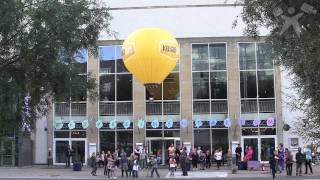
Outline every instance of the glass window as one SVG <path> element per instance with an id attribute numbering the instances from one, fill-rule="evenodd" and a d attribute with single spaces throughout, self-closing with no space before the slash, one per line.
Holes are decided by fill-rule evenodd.
<path id="1" fill-rule="evenodd" d="M 146 133 L 146 137 L 162 137 L 162 130 L 147 130 Z"/>
<path id="2" fill-rule="evenodd" d="M 205 72 L 194 72 L 193 75 L 193 99 L 209 99 L 209 73 Z"/>
<path id="3" fill-rule="evenodd" d="M 256 72 L 254 71 L 244 71 L 240 72 L 240 82 L 241 94 L 241 98 L 256 98 L 257 96 L 256 76 Z"/>
<path id="4" fill-rule="evenodd" d="M 194 130 L 194 145 L 195 147 L 199 147 L 200 146 L 203 151 L 209 150 L 211 149 L 210 145 L 211 146 L 209 142 L 210 142 L 210 131 L 209 129 L 207 130 Z"/>
<path id="5" fill-rule="evenodd" d="M 210 50 L 210 69 L 213 70 L 226 70 L 226 45 L 224 44 L 210 44 L 209 47 L 210 47 L 209 52 Z"/>
<path id="6" fill-rule="evenodd" d="M 210 75 L 211 80 L 210 78 L 211 87 L 211 99 L 227 99 L 227 72 L 211 72 Z"/>
<path id="7" fill-rule="evenodd" d="M 195 71 L 208 71 L 209 67 L 208 54 L 208 44 L 193 44 L 192 47 L 192 65 L 193 63 L 192 70 Z"/>
<path id="8" fill-rule="evenodd" d="M 118 74 L 117 77 L 117 101 L 132 101 L 132 75 L 130 74 Z"/>
<path id="9" fill-rule="evenodd" d="M 115 148 L 115 132 L 113 131 L 100 131 L 100 151 L 106 151 L 104 152 L 110 151 L 114 152 Z"/>
<path id="10" fill-rule="evenodd" d="M 163 99 L 166 100 L 179 100 L 180 93 L 179 88 L 179 74 L 177 73 L 170 73 L 167 78 L 163 81 Z"/>
<path id="11" fill-rule="evenodd" d="M 79 75 L 75 77 L 76 78 L 71 81 L 75 82 L 77 82 L 73 85 L 77 87 L 73 88 L 72 87 L 72 92 L 71 94 L 72 98 L 71 96 L 72 101 L 86 101 L 87 97 L 87 91 L 86 86 L 76 86 L 80 84 L 85 84 L 87 81 L 87 76 L 85 75 Z"/>
<path id="12" fill-rule="evenodd" d="M 128 156 L 132 153 L 133 147 L 133 131 L 118 131 L 117 134 L 117 145 L 119 150 L 124 149 Z"/>
<path id="13" fill-rule="evenodd" d="M 146 100 L 150 100 L 152 98 L 155 100 L 162 100 L 162 84 L 160 85 L 155 88 L 146 88 Z"/>
<path id="14" fill-rule="evenodd" d="M 113 46 L 108 46 L 104 47 L 99 47 L 99 51 L 100 67 L 100 73 L 114 73 L 115 71 L 115 62 L 116 58 L 115 51 L 115 47 Z"/>
<path id="15" fill-rule="evenodd" d="M 228 129 L 212 129 L 212 145 L 213 151 L 219 148 L 223 148 L 222 149 L 225 154 L 227 152 L 229 147 L 228 142 L 229 142 L 228 137 Z"/>
<path id="16" fill-rule="evenodd" d="M 56 158 L 55 159 L 56 163 L 65 163 L 66 161 L 65 152 L 67 148 L 69 145 L 69 141 L 56 141 L 55 144 L 56 145 L 55 148 L 55 154 Z"/>
<path id="17" fill-rule="evenodd" d="M 255 52 L 255 44 L 253 43 L 240 43 L 239 46 L 239 58 L 240 70 L 256 69 Z"/>
<path id="18" fill-rule="evenodd" d="M 80 74 L 86 74 L 87 72 L 87 68 L 88 54 L 88 50 L 84 48 L 80 48 L 82 49 L 78 49 L 75 53 L 73 57 L 76 63 L 75 62 L 75 67 L 78 69 Z"/>
<path id="19" fill-rule="evenodd" d="M 275 139 L 273 138 L 261 138 L 261 161 L 269 161 L 270 158 L 273 153 L 272 151 L 275 150 L 276 146 L 275 148 Z"/>
<path id="20" fill-rule="evenodd" d="M 272 51 L 272 44 L 268 43 L 258 43 L 257 46 L 257 61 L 258 69 L 273 69 Z"/>
<path id="21" fill-rule="evenodd" d="M 117 64 L 116 62 L 117 66 L 116 64 L 117 68 L 117 71 L 115 72 L 119 73 L 128 72 L 128 71 L 125 66 L 122 58 L 122 48 L 123 47 L 119 46 L 114 47 L 116 48 L 116 58 Z"/>
<path id="22" fill-rule="evenodd" d="M 274 98 L 274 77 L 273 70 L 268 70 L 270 71 L 258 71 L 258 88 L 259 98 Z"/>
<path id="23" fill-rule="evenodd" d="M 100 101 L 114 101 L 115 99 L 115 75 L 101 75 L 100 78 Z"/>
<path id="24" fill-rule="evenodd" d="M 70 136 L 69 131 L 55 131 L 54 134 L 54 138 L 69 138 L 69 134 Z"/>

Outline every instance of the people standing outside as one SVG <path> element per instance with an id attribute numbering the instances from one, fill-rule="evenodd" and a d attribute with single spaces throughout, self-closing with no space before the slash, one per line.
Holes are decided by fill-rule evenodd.
<path id="1" fill-rule="evenodd" d="M 210 150 L 207 150 L 206 153 L 206 167 L 207 169 L 211 168 L 211 155 Z"/>
<path id="2" fill-rule="evenodd" d="M 230 149 L 228 149 L 228 151 L 226 155 L 227 165 L 230 166 L 232 165 L 232 154 Z"/>
<path id="3" fill-rule="evenodd" d="M 188 158 L 186 146 L 185 148 L 184 146 L 180 156 L 180 164 L 182 171 L 182 176 L 186 176 L 188 175 L 187 170 L 187 166 L 186 168 L 187 162 L 187 158 Z"/>
<path id="4" fill-rule="evenodd" d="M 276 170 L 277 162 L 276 164 L 277 161 L 275 157 L 274 151 L 275 152 L 274 150 L 273 153 L 271 155 L 269 160 L 270 168 L 272 174 L 272 178 L 275 179 L 276 177 Z"/>
<path id="5" fill-rule="evenodd" d="M 308 174 L 308 166 L 310 169 L 311 174 L 313 174 L 312 165 L 311 167 L 312 159 L 312 155 L 311 148 L 309 145 L 304 149 L 305 159 L 305 174 Z"/>
<path id="6" fill-rule="evenodd" d="M 195 171 L 198 167 L 198 163 L 199 157 L 196 150 L 195 149 L 192 153 L 192 158 L 191 156 L 192 160 L 192 166 Z"/>
<path id="7" fill-rule="evenodd" d="M 286 156 L 285 160 L 286 164 L 286 171 L 288 176 L 292 176 L 292 172 L 293 158 L 291 151 L 289 151 L 286 147 L 285 153 L 286 151 Z"/>
<path id="8" fill-rule="evenodd" d="M 278 163 L 280 171 L 280 174 L 283 170 L 284 172 L 285 154 L 285 150 L 282 143 L 280 143 L 279 146 L 278 150 L 278 154 L 279 158 Z"/>
<path id="9" fill-rule="evenodd" d="M 92 168 L 91 175 L 94 176 L 98 176 L 96 175 L 97 167 L 97 162 L 96 158 L 95 153 L 92 153 L 90 160 L 90 167 Z"/>
<path id="10" fill-rule="evenodd" d="M 138 145 L 137 147 L 136 145 L 136 149 L 134 151 L 135 156 L 137 156 L 137 161 L 139 161 L 140 160 L 141 150 Z"/>
<path id="11" fill-rule="evenodd" d="M 297 175 L 301 176 L 302 172 L 302 164 L 304 160 L 305 156 L 306 155 L 302 154 L 301 149 L 299 146 L 298 151 L 296 154 L 296 176 L 299 176 Z"/>
<path id="12" fill-rule="evenodd" d="M 206 161 L 205 157 L 206 159 L 206 156 L 204 152 L 201 152 L 199 159 L 200 166 L 200 170 L 205 170 L 205 165 Z"/>
<path id="13" fill-rule="evenodd" d="M 132 152 L 129 158 L 128 165 L 129 176 L 132 176 L 133 178 L 133 166 L 135 158 L 134 152 L 133 154 Z"/>
<path id="14" fill-rule="evenodd" d="M 65 151 L 65 155 L 66 159 L 65 164 L 65 168 L 70 168 L 70 161 L 72 150 L 71 152 L 70 145 L 68 145 Z"/>
<path id="15" fill-rule="evenodd" d="M 108 175 L 108 158 L 107 157 L 109 153 L 110 155 L 110 151 L 106 151 L 108 152 L 104 155 L 104 176 L 107 177 Z"/>
<path id="16" fill-rule="evenodd" d="M 239 143 L 235 150 L 236 156 L 236 164 L 237 166 L 240 161 L 241 163 L 241 159 L 242 149 Z"/>
<path id="17" fill-rule="evenodd" d="M 253 150 L 251 146 L 250 145 L 246 151 L 246 155 L 244 157 L 244 161 L 246 162 L 252 160 L 253 154 Z"/>
<path id="18" fill-rule="evenodd" d="M 132 171 L 133 169 L 133 178 L 138 178 L 139 165 L 138 156 L 135 155 L 134 157 L 133 166 Z"/>
<path id="19" fill-rule="evenodd" d="M 141 169 L 145 169 L 147 165 L 147 155 L 145 151 L 145 150 L 144 148 L 141 152 L 140 157 L 140 165 Z"/>
<path id="20" fill-rule="evenodd" d="M 175 158 L 177 165 L 175 169 L 175 172 L 180 163 L 179 160 L 179 156 L 180 158 L 181 153 L 180 149 L 178 147 L 177 145 L 175 152 Z"/>
<path id="21" fill-rule="evenodd" d="M 171 157 L 169 160 L 170 173 L 170 177 L 174 177 L 174 172 L 177 165 L 175 158 Z"/>
<path id="22" fill-rule="evenodd" d="M 158 171 L 158 161 L 155 157 L 154 159 L 154 156 L 151 156 L 150 165 L 151 163 L 151 173 L 150 177 L 152 178 L 153 177 L 153 173 L 156 172 L 158 178 L 160 178 Z"/>
<path id="23" fill-rule="evenodd" d="M 107 155 L 107 162 L 108 160 L 107 167 L 108 171 L 107 174 L 108 178 L 113 177 L 112 169 L 114 165 L 114 160 L 111 154 L 111 153 Z"/>
<path id="24" fill-rule="evenodd" d="M 121 149 L 120 158 L 120 162 L 122 173 L 122 177 L 124 177 L 124 171 L 126 175 L 127 178 L 128 176 L 128 160 L 126 152 L 125 153 L 124 149 Z"/>
<path id="25" fill-rule="evenodd" d="M 223 156 L 222 151 L 220 147 L 218 150 L 217 149 L 214 155 L 217 163 L 217 169 L 220 170 L 221 163 L 222 159 L 222 154 Z"/>

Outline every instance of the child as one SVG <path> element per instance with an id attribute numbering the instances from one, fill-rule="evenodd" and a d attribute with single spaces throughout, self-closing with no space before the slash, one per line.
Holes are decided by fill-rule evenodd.
<path id="1" fill-rule="evenodd" d="M 177 164 L 175 159 L 172 157 L 170 157 L 169 163 L 170 169 L 170 173 L 171 171 L 170 176 L 170 177 L 174 177 L 174 172 Z"/>
<path id="2" fill-rule="evenodd" d="M 133 178 L 138 178 L 138 172 L 139 168 L 138 157 L 136 156 L 134 157 L 133 166 L 133 170 L 132 168 L 133 172 Z"/>

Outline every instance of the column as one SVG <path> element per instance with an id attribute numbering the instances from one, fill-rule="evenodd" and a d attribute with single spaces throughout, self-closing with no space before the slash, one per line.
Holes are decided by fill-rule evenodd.
<path id="1" fill-rule="evenodd" d="M 192 64 L 191 55 L 191 44 L 187 42 L 180 41 L 180 83 L 181 99 L 180 103 L 181 107 L 181 119 L 186 119 L 188 120 L 188 124 L 187 128 L 180 128 L 180 133 L 181 141 L 184 142 L 191 142 L 193 146 L 193 132 L 192 111 L 193 113 L 192 104 L 192 75 L 191 68 Z"/>
<path id="2" fill-rule="evenodd" d="M 134 147 L 135 148 L 136 143 L 144 143 L 145 139 L 145 128 L 141 129 L 138 128 L 137 123 L 139 119 L 143 119 L 145 121 L 145 114 L 146 109 L 145 96 L 145 89 L 144 85 L 135 78 L 135 76 L 133 76 L 133 124 L 134 141 L 133 139 Z"/>

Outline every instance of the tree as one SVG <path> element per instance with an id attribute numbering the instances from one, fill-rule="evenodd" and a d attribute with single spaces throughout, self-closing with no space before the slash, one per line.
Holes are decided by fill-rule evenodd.
<path id="1" fill-rule="evenodd" d="M 273 43 L 273 50 L 274 59 L 277 59 L 276 63 L 284 67 L 294 76 L 293 83 L 295 88 L 299 94 L 299 98 L 295 99 L 292 108 L 304 111 L 304 117 L 296 125 L 295 129 L 297 133 L 310 140 L 319 140 L 320 136 L 320 73 L 319 69 L 320 65 L 320 16 L 320 2 L 317 0 L 267 0 L 245 0 L 242 15 L 242 19 L 247 25 L 245 33 L 254 37 L 259 37 L 259 28 L 263 26 L 268 28 L 272 31 L 267 39 Z"/>
<path id="2" fill-rule="evenodd" d="M 109 31 L 109 25 L 110 15 L 108 9 L 96 0 L 2 0 L 0 3 L 0 128 L 4 129 L 20 127 L 29 127 L 32 129 L 34 121 L 40 113 L 44 112 L 46 106 L 50 105 L 49 99 L 60 100 L 67 99 L 71 96 L 77 96 L 82 95 L 88 89 L 94 96 L 95 88 L 95 79 L 88 74 L 88 78 L 79 75 L 80 66 L 73 57 L 76 51 L 82 48 L 90 49 L 91 52 L 96 52 L 96 44 L 101 30 Z"/>

